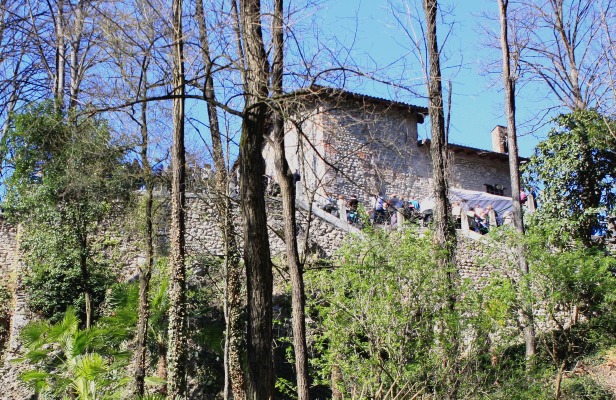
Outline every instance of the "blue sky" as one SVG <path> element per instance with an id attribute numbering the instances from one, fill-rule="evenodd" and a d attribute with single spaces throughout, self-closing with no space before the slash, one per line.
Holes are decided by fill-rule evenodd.
<path id="1" fill-rule="evenodd" d="M 452 98 L 450 142 L 480 148 L 491 149 L 490 131 L 497 125 L 506 125 L 503 107 L 504 97 L 500 72 L 500 63 L 495 66 L 495 73 L 489 74 L 484 72 L 491 61 L 500 61 L 500 49 L 485 47 L 487 39 L 483 29 L 490 26 L 490 21 L 480 16 L 484 11 L 496 17 L 498 10 L 496 2 L 488 0 L 439 1 L 445 11 L 445 20 L 451 26 L 439 25 L 437 34 L 441 43 L 452 29 L 443 48 L 442 67 L 444 79 L 452 81 Z M 421 70 L 417 68 L 416 56 L 409 54 L 409 42 L 397 24 L 386 0 L 331 0 L 326 2 L 321 10 L 324 31 L 346 45 L 353 43 L 353 56 L 367 65 L 374 65 L 374 60 L 381 65 L 387 65 L 403 57 L 411 67 L 404 71 L 405 76 L 421 79 Z M 521 135 L 519 142 L 521 155 L 530 156 L 539 139 L 545 136 L 550 127 L 543 126 L 529 135 L 530 125 L 524 122 L 533 121 L 534 113 L 545 105 L 544 100 L 537 99 L 537 89 L 527 85 L 520 93 L 517 106 L 518 129 Z M 426 99 L 396 94 L 392 89 L 380 84 L 362 83 L 349 88 L 370 95 L 399 100 L 423 106 L 427 105 Z M 429 133 L 429 123 L 420 128 L 420 136 L 426 137 Z M 389 72 L 394 75 L 402 69 L 390 67 Z M 421 1 L 409 0 L 409 2 L 421 7 Z"/>

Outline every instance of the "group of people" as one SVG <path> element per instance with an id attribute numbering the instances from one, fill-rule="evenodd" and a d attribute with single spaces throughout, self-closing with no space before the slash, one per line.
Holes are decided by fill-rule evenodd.
<path id="1" fill-rule="evenodd" d="M 388 198 L 375 194 L 372 199 L 372 205 L 369 213 L 370 223 L 373 224 L 390 225 L 394 226 L 399 224 L 399 214 L 405 219 L 418 221 L 423 218 L 420 209 L 420 205 L 418 201 L 414 199 L 405 200 L 405 198 L 394 195 Z M 320 207 L 324 210 L 335 215 L 351 224 L 361 224 L 360 216 L 358 211 L 359 201 L 356 195 L 351 195 L 347 200 L 344 195 L 340 194 L 334 204 L 332 197 L 328 199 L 327 203 Z"/>
<path id="2" fill-rule="evenodd" d="M 419 202 L 415 199 L 411 199 L 410 195 L 408 200 L 395 194 L 388 199 L 386 199 L 378 194 L 374 194 L 370 216 L 370 222 L 373 224 L 388 224 L 392 226 L 395 226 L 404 221 L 399 221 L 400 217 L 411 220 L 418 220 L 421 218 Z"/>
<path id="3" fill-rule="evenodd" d="M 373 194 L 371 198 L 372 202 L 369 214 L 370 223 L 374 224 L 395 226 L 401 224 L 405 220 L 427 226 L 432 218 L 432 209 L 421 211 L 419 201 L 410 197 L 406 199 L 396 194 L 388 198 L 379 194 Z M 463 229 L 463 216 L 468 222 L 468 229 L 483 234 L 487 233 L 491 228 L 503 225 L 512 224 L 512 215 L 510 210 L 499 216 L 491 203 L 485 206 L 478 204 L 470 207 L 466 210 L 461 201 L 454 201 L 451 206 L 451 213 L 453 217 L 456 229 Z M 331 211 L 324 206 L 320 207 L 335 215 L 351 224 L 361 224 L 360 217 L 358 211 L 359 201 L 356 195 L 352 195 L 347 200 L 344 195 L 340 194 L 337 199 L 329 199 Z M 521 195 L 522 204 L 527 200 L 526 196 Z"/>
<path id="4" fill-rule="evenodd" d="M 347 202 L 344 195 L 340 194 L 338 197 L 337 203 L 339 214 L 341 219 L 346 219 L 347 222 L 353 224 L 359 224 L 360 220 L 358 212 L 359 201 L 356 195 L 351 195 Z"/>
<path id="5" fill-rule="evenodd" d="M 470 207 L 466 213 L 469 229 L 482 234 L 487 233 L 491 227 L 495 227 L 500 225 L 504 222 L 500 219 L 498 214 L 491 204 L 487 205 L 485 208 L 478 204 L 473 207 Z M 462 224 L 463 212 L 462 203 L 459 201 L 455 201 L 452 205 L 451 210 L 454 220 L 457 229 L 462 229 Z"/>

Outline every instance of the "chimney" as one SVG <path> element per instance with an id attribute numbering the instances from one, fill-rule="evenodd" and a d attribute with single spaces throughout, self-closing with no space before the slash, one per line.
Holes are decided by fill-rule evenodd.
<path id="1" fill-rule="evenodd" d="M 507 129 L 505 126 L 498 125 L 491 131 L 492 143 L 492 151 L 500 153 L 507 154 L 508 152 Z"/>

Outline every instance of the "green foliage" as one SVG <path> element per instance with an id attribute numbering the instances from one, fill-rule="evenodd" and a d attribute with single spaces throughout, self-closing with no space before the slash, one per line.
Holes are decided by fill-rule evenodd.
<path id="1" fill-rule="evenodd" d="M 129 358 L 128 343 L 134 336 L 137 320 L 137 312 L 138 284 L 117 284 L 112 287 L 102 310 L 104 314 L 90 330 L 79 329 L 79 320 L 74 310 L 70 307 L 60 321 L 54 324 L 44 321 L 32 322 L 22 330 L 21 337 L 28 350 L 22 359 L 37 367 L 21 375 L 21 379 L 45 399 L 58 399 L 73 396 L 79 399 L 119 399 L 126 398 L 129 384 L 132 378 L 126 375 Z M 168 307 L 166 277 L 156 274 L 154 278 L 150 296 L 151 302 L 149 331 L 152 339 L 164 348 L 166 340 L 166 312 Z M 145 381 L 150 385 L 158 386 L 166 382 L 154 376 L 148 376 Z M 153 365 L 156 361 L 158 346 L 152 346 Z M 143 397 L 143 399 L 159 399 L 164 397 L 152 394 Z"/>
<path id="2" fill-rule="evenodd" d="M 83 293 L 84 283 L 79 265 L 79 257 L 77 248 L 71 245 L 70 237 L 63 236 L 58 232 L 50 232 L 45 229 L 40 229 L 36 233 L 22 237 L 22 245 L 24 250 L 24 261 L 28 267 L 23 278 L 25 290 L 28 296 L 28 304 L 30 309 L 53 322 L 58 321 L 68 307 L 73 307 L 83 321 L 85 310 Z M 92 296 L 92 303 L 95 310 L 103 303 L 107 289 L 114 280 L 110 272 L 112 266 L 109 259 L 104 259 L 97 263 L 91 258 L 89 265 L 89 277 L 88 282 Z"/>
<path id="3" fill-rule="evenodd" d="M 293 382 L 290 381 L 281 377 L 277 377 L 275 384 L 275 389 L 280 393 L 285 396 L 286 399 L 298 399 L 297 393 L 297 389 Z"/>
<path id="4" fill-rule="evenodd" d="M 42 399 L 59 399 L 73 397 L 84 400 L 113 399 L 121 399 L 128 381 L 122 374 L 128 362 L 128 352 L 121 350 L 123 344 L 130 336 L 119 335 L 113 324 L 101 324 L 88 330 L 79 329 L 79 319 L 73 309 L 69 308 L 61 321 L 54 324 L 44 321 L 30 323 L 21 331 L 21 338 L 27 350 L 23 358 L 36 367 L 22 374 L 21 379 L 34 390 Z"/>
<path id="5" fill-rule="evenodd" d="M 614 302 L 616 298 L 616 279 L 613 273 L 616 269 L 616 259 L 598 249 L 572 245 L 565 249 L 551 248 L 546 248 L 545 243 L 549 243 L 553 231 L 544 229 L 540 227 L 532 227 L 527 234 L 528 259 L 531 266 L 534 291 L 542 303 L 546 304 L 548 309 L 558 310 L 560 315 L 569 314 L 568 318 L 573 318 L 572 312 L 576 312 L 588 319 L 601 315 L 614 312 Z"/>
<path id="6" fill-rule="evenodd" d="M 544 392 L 550 386 L 561 381 L 563 371 L 568 369 L 590 352 L 602 346 L 612 345 L 616 339 L 614 333 L 616 314 L 616 259 L 595 247 L 587 247 L 570 239 L 563 239 L 552 224 L 531 224 L 522 238 L 509 228 L 498 229 L 490 235 L 496 241 L 494 248 L 501 251 L 499 260 L 503 261 L 505 270 L 516 271 L 517 260 L 507 253 L 507 249 L 522 249 L 531 271 L 522 278 L 528 283 L 523 285 L 515 283 L 515 272 L 506 277 L 501 270 L 497 271 L 491 281 L 480 293 L 482 300 L 481 307 L 485 309 L 491 330 L 499 333 L 501 347 L 510 345 L 520 338 L 520 332 L 510 328 L 516 325 L 523 302 L 531 305 L 534 311 L 534 322 L 537 333 L 538 356 L 536 362 L 542 370 L 556 377 L 544 383 Z M 599 392 L 580 380 L 565 380 L 560 395 L 564 398 L 602 398 Z M 588 389 L 588 396 L 579 394 Z M 490 258 L 494 263 L 495 258 L 493 254 Z M 538 383 L 535 377 L 534 384 Z"/>
<path id="7" fill-rule="evenodd" d="M 565 381 L 562 390 L 562 398 L 569 400 L 612 400 L 613 398 L 612 394 L 605 388 L 601 386 L 594 380 L 587 376 L 582 377 L 574 377 Z"/>
<path id="8" fill-rule="evenodd" d="M 463 378 L 456 376 L 459 371 L 453 360 L 459 355 L 460 333 L 463 325 L 472 323 L 470 318 L 465 318 L 449 306 L 452 290 L 446 271 L 439 271 L 434 260 L 429 235 L 421 236 L 416 230 L 388 233 L 381 230 L 367 230 L 364 235 L 350 239 L 340 252 L 341 264 L 332 270 L 312 272 L 306 276 L 310 302 L 310 312 L 316 319 L 316 328 L 319 333 L 314 347 L 321 357 L 313 361 L 321 383 L 327 383 L 332 373 L 339 376 L 337 388 L 348 397 L 361 398 L 406 398 L 420 392 L 445 393 L 448 389 L 446 383 Z"/>
<path id="9" fill-rule="evenodd" d="M 562 115 L 555 119 L 558 126 L 551 131 L 547 139 L 537 146 L 536 151 L 524 169 L 525 179 L 530 186 L 541 189 L 541 206 L 538 211 L 538 217 L 543 220 L 550 220 L 560 231 L 573 233 L 577 237 L 584 238 L 589 237 L 592 226 L 596 221 L 597 212 L 614 212 L 616 196 L 615 184 L 616 180 L 616 140 L 610 133 L 616 126 L 613 121 L 592 110 L 579 110 L 570 114 Z"/>
<path id="10" fill-rule="evenodd" d="M 553 380 L 553 370 L 542 365 L 538 365 L 534 370 L 528 371 L 525 367 L 523 360 L 519 364 L 508 363 L 494 367 L 491 383 L 484 390 L 477 394 L 476 399 L 482 400 L 553 400 L 554 396 L 551 388 L 551 384 Z M 522 350 L 521 359 L 524 356 Z"/>
<path id="11" fill-rule="evenodd" d="M 0 284 L 0 355 L 2 355 L 4 349 L 7 343 L 10 331 L 10 323 L 12 308 L 12 293 L 10 289 L 4 284 Z"/>
<path id="12" fill-rule="evenodd" d="M 120 145 L 113 142 L 108 128 L 103 121 L 92 118 L 77 121 L 73 124 L 64 123 L 63 116 L 54 111 L 51 103 L 30 106 L 26 112 L 15 116 L 13 125 L 3 143 L 8 165 L 12 168 L 12 172 L 6 181 L 7 191 L 4 207 L 9 216 L 20 221 L 69 222 L 78 226 L 98 221 L 108 213 L 112 203 L 128 195 L 128 185 L 124 177 L 126 168 L 122 162 L 124 151 Z"/>
<path id="13" fill-rule="evenodd" d="M 69 306 L 75 307 L 83 315 L 83 293 L 89 290 L 94 309 L 101 303 L 111 277 L 108 271 L 109 257 L 101 256 L 102 247 L 94 239 L 100 229 L 99 224 L 112 213 L 122 209 L 130 194 L 130 184 L 125 177 L 124 150 L 113 139 L 105 122 L 94 118 L 65 122 L 63 115 L 56 112 L 50 103 L 30 106 L 25 112 L 14 117 L 12 125 L 3 142 L 5 162 L 12 171 L 5 182 L 7 191 L 3 206 L 7 216 L 14 222 L 19 222 L 23 228 L 22 243 L 28 272 L 26 277 L 30 308 L 48 317 L 57 319 Z"/>
<path id="14" fill-rule="evenodd" d="M 168 294 L 167 259 L 160 258 L 154 266 L 150 286 L 149 304 L 150 304 L 148 327 L 148 342 L 151 346 L 150 352 L 154 355 L 158 353 L 161 348 L 166 348 L 166 344 L 168 323 L 168 312 L 170 305 Z M 135 317 L 137 311 L 135 306 Z"/>
<path id="15" fill-rule="evenodd" d="M 601 346 L 614 344 L 616 293 L 616 260 L 594 248 L 570 245 L 565 249 L 555 246 L 559 242 L 553 230 L 532 226 L 526 237 L 521 237 L 512 229 L 497 229 L 489 235 L 496 242 L 483 247 L 498 252 L 488 257 L 495 276 L 479 291 L 476 282 L 451 280 L 450 271 L 439 270 L 434 259 L 429 235 L 422 236 L 415 231 L 390 232 L 368 229 L 360 236 L 351 238 L 339 253 L 339 264 L 329 270 L 307 271 L 306 278 L 311 319 L 314 383 L 334 387 L 346 398 L 406 398 L 417 394 L 423 398 L 532 399 L 553 399 L 555 378 L 563 367 L 570 368 L 585 355 Z M 536 314 L 539 350 L 534 369 L 527 370 L 520 321 L 520 309 L 528 304 L 541 313 Z M 561 391 L 563 398 L 601 398 L 603 392 L 595 386 L 566 379 Z M 532 270 L 519 285 L 517 253 L 520 244 Z M 278 390 L 292 390 L 292 383 L 279 379 Z"/>
<path id="16" fill-rule="evenodd" d="M 222 362 L 224 358 L 225 328 L 225 321 L 220 301 L 224 279 L 224 264 L 221 258 L 208 255 L 200 255 L 190 259 L 191 266 L 187 282 L 187 311 L 188 325 L 195 327 L 189 335 L 189 341 L 190 351 L 188 356 L 189 372 L 199 384 L 197 394 L 203 397 L 211 397 L 213 393 L 217 393 L 224 384 L 224 367 Z"/>
<path id="17" fill-rule="evenodd" d="M 146 395 L 138 397 L 137 399 L 140 400 L 165 400 L 166 398 L 166 396 L 159 394 L 146 394 Z"/>
<path id="18" fill-rule="evenodd" d="M 121 341 L 128 337 L 135 335 L 135 330 L 137 325 L 138 315 L 137 309 L 139 289 L 137 283 L 115 283 L 108 291 L 109 293 L 102 308 L 102 317 L 99 321 L 99 325 L 105 326 L 109 335 L 114 335 L 114 340 Z"/>

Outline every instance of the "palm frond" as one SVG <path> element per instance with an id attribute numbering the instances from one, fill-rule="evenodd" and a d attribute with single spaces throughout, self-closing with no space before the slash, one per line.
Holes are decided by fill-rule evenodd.
<path id="1" fill-rule="evenodd" d="M 50 374 L 44 371 L 36 370 L 25 372 L 19 375 L 19 379 L 23 381 L 26 385 L 34 390 L 37 394 L 44 390 L 48 385 L 47 379 L 49 378 Z"/>
<path id="2" fill-rule="evenodd" d="M 50 331 L 50 325 L 45 321 L 36 321 L 28 324 L 23 328 L 20 334 L 21 339 L 26 346 L 34 349 L 41 346 L 45 341 L 44 337 L 46 333 Z"/>

